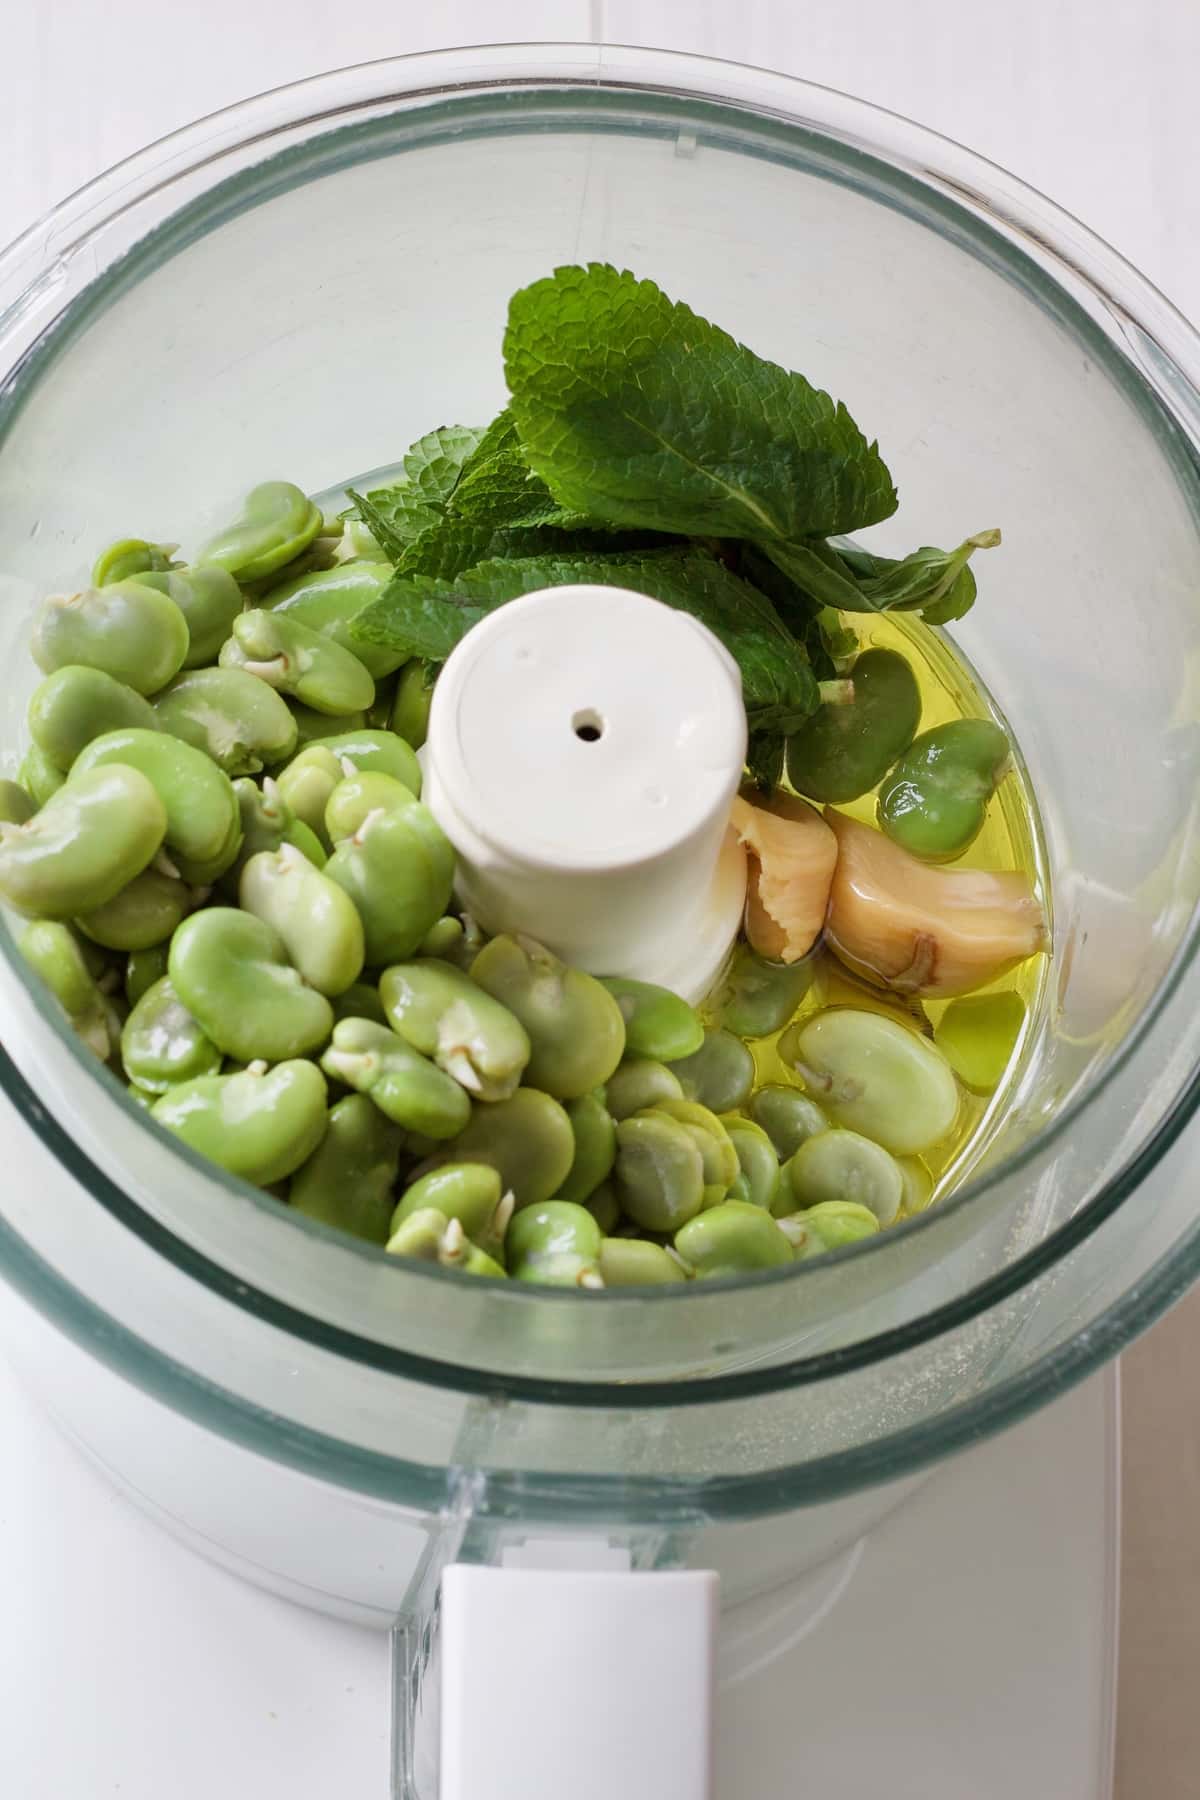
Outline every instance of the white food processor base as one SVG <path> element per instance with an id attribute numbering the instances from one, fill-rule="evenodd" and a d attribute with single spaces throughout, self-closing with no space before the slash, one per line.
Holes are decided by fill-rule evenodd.
<path id="1" fill-rule="evenodd" d="M 717 1645 L 716 1800 L 855 1800 L 879 1792 L 894 1800 L 1003 1800 L 1021 1792 L 1069 1800 L 1111 1800 L 1119 1523 L 1117 1377 L 1112 1367 L 1021 1426 L 944 1466 L 861 1543 L 774 1595 L 738 1606 L 722 1617 Z M 197 1800 L 253 1790 L 260 1800 L 387 1800 L 390 1674 L 384 1637 L 292 1606 L 213 1567 L 151 1524 L 69 1445 L 0 1361 L 0 1591 L 6 1596 L 0 1679 L 8 1699 L 0 1760 L 0 1793 L 32 1800 L 111 1794 L 122 1800 Z M 562 1800 L 526 1790 L 522 1800 Z"/>

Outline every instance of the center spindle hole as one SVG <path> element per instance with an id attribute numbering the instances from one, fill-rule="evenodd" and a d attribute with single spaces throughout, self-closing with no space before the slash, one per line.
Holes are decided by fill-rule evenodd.
<path id="1" fill-rule="evenodd" d="M 589 743 L 599 741 L 606 731 L 606 722 L 602 715 L 592 709 L 581 709 L 574 714 L 571 722 L 575 735 L 581 740 Z"/>

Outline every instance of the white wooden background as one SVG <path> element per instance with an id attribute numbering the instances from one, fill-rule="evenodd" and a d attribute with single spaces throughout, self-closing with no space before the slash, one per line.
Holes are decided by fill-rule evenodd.
<path id="1" fill-rule="evenodd" d="M 0 0 L 0 244 L 97 171 L 202 113 L 325 68 L 392 54 L 469 43 L 555 38 L 663 45 L 759 63 L 853 92 L 960 139 L 1049 193 L 1115 244 L 1192 317 L 1200 320 L 1199 0 L 839 0 L 819 6 L 788 0 L 357 0 Z M 1193 1800 L 1200 1791 L 1200 1710 L 1193 1698 L 1200 1660 L 1200 1432 L 1194 1370 L 1200 1365 L 1200 1297 L 1193 1296 L 1125 1359 L 1126 1509 L 1118 1800 Z"/>

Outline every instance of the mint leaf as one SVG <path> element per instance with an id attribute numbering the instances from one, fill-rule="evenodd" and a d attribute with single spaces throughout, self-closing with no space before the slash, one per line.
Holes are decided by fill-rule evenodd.
<path id="1" fill-rule="evenodd" d="M 355 514 L 368 528 L 388 560 L 395 564 L 401 560 L 409 543 L 436 522 L 437 513 L 409 501 L 407 486 L 375 489 L 370 496 L 362 495 L 352 488 L 346 490 Z"/>
<path id="2" fill-rule="evenodd" d="M 443 658 L 478 618 L 522 594 L 557 585 L 587 583 L 628 588 L 690 613 L 711 629 L 735 657 L 742 675 L 744 701 L 752 729 L 784 733 L 797 728 L 819 703 L 817 684 L 803 648 L 786 629 L 767 598 L 704 551 L 683 547 L 608 554 L 563 553 L 487 560 L 449 580 L 398 572 L 378 600 L 357 616 L 352 635 L 432 659 Z"/>
<path id="3" fill-rule="evenodd" d="M 464 465 L 487 433 L 484 429 L 453 425 L 439 428 L 425 435 L 410 447 L 402 461 L 413 498 L 434 508 L 444 503 L 454 491 Z"/>
<path id="4" fill-rule="evenodd" d="M 925 546 L 900 559 L 882 558 L 851 544 L 814 541 L 803 544 L 763 546 L 770 558 L 815 605 L 853 612 L 919 611 L 928 624 L 943 624 L 966 613 L 976 597 L 976 582 L 967 564 L 976 549 L 994 547 L 1001 541 L 998 529 L 970 536 L 952 551 Z"/>
<path id="5" fill-rule="evenodd" d="M 648 282 L 603 264 L 566 268 L 518 292 L 510 303 L 504 349 L 512 411 L 529 463 L 564 508 L 614 522 L 687 535 L 726 535 L 773 543 L 854 530 L 889 516 L 898 504 L 889 472 L 844 407 L 801 377 L 759 357 Z"/>

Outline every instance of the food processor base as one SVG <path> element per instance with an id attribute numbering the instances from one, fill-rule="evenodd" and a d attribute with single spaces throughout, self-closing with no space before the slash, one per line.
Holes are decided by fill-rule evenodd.
<path id="1" fill-rule="evenodd" d="M 1054 1795 L 1056 1800 L 1110 1800 L 1119 1524 L 1117 1378 L 1111 1367 L 1022 1426 L 947 1464 L 857 1546 L 783 1590 L 736 1607 L 722 1621 L 718 1668 L 716 1800 L 770 1800 L 801 1791 L 837 1800 L 886 1791 L 892 1800 L 1009 1800 L 1015 1791 Z M 38 1800 L 89 1790 L 121 1792 L 121 1800 L 206 1800 L 212 1792 L 241 1791 L 249 1769 L 260 1800 L 317 1800 L 331 1791 L 381 1800 L 387 1791 L 389 1674 L 382 1636 L 299 1609 L 215 1570 L 155 1528 L 74 1452 L 0 1361 L 0 1586 L 8 1604 L 0 1676 L 12 1703 L 0 1759 L 0 1791 Z"/>

